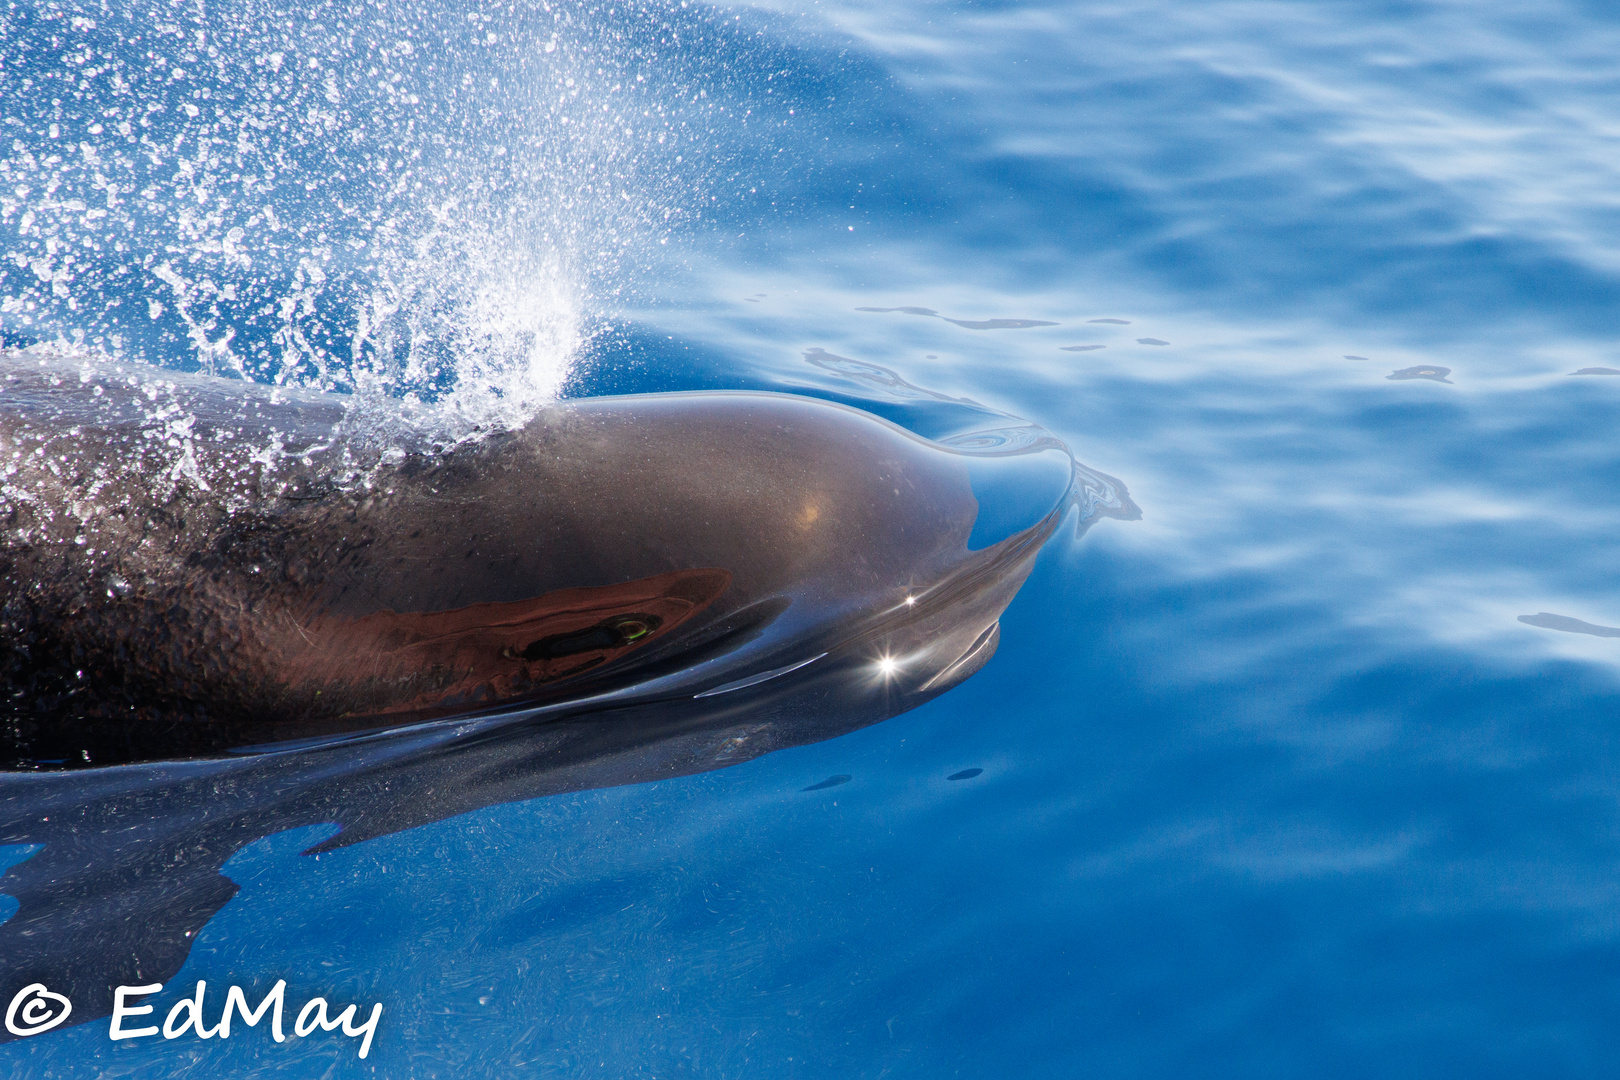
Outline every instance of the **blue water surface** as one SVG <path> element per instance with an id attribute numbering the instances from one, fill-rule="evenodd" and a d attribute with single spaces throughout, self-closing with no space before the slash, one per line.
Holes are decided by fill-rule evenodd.
<path id="1" fill-rule="evenodd" d="M 1091 466 L 1123 480 L 1144 514 L 1050 546 L 1003 620 L 1000 650 L 985 670 L 929 705 L 855 734 L 685 779 L 501 805 L 313 857 L 318 828 L 248 843 L 225 868 L 241 890 L 203 931 L 160 1005 L 206 982 L 367 1004 L 386 1005 L 369 1058 L 335 1032 L 274 1044 L 260 1027 L 220 1040 L 108 1042 L 103 1020 L 0 1046 L 12 1077 L 1261 1077 L 1614 1076 L 1620 1023 L 1620 642 L 1518 621 L 1542 613 L 1619 625 L 1620 378 L 1578 370 L 1620 367 L 1619 10 L 1592 3 L 897 2 L 671 8 L 659 61 L 695 74 L 659 86 L 671 111 L 706 88 L 730 113 L 709 123 L 702 184 L 679 185 L 687 161 L 643 160 L 689 217 L 634 256 L 592 269 L 593 326 L 568 394 L 750 386 L 833 394 L 842 383 L 805 358 L 831 353 L 1047 426 Z M 49 307 L 49 273 L 13 269 L 5 287 Z M 73 320 L 61 312 L 7 332 L 42 341 Z M 635 34 L 602 31 L 597 49 L 653 48 Z M 619 11 L 558 7 L 610 31 Z M 14 224 L 38 193 L 5 197 Z"/>

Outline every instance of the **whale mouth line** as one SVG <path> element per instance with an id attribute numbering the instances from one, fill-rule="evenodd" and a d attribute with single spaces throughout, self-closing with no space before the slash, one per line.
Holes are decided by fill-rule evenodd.
<path id="1" fill-rule="evenodd" d="M 952 676 L 961 671 L 988 649 L 993 652 L 999 641 L 999 619 L 982 632 L 967 651 L 917 688 L 917 692 L 926 692 L 934 687 L 950 680 Z"/>
<path id="2" fill-rule="evenodd" d="M 803 668 L 827 656 L 828 652 L 823 652 L 807 659 L 788 664 L 747 677 L 729 682 L 693 695 L 694 699 L 700 699 L 717 696 L 758 685 Z"/>

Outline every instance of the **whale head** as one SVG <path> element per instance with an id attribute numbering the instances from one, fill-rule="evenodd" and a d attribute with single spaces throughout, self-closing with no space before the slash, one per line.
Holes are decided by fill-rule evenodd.
<path id="1" fill-rule="evenodd" d="M 9 515 L 0 578 L 12 646 L 0 660 L 0 676 L 19 716 L 10 727 L 14 760 L 103 764 L 331 739 L 450 719 L 502 724 L 656 703 L 660 710 L 727 716 L 795 696 L 805 739 L 897 714 L 961 682 L 996 652 L 999 618 L 1064 516 L 1133 515 L 1122 484 L 1080 466 L 1056 437 L 1007 416 L 934 439 L 843 403 L 775 392 L 704 392 L 571 400 L 545 408 L 525 426 L 452 446 L 380 447 L 356 435 L 352 401 L 79 358 L 10 353 L 0 365 L 0 455 L 12 464 L 0 509 Z"/>

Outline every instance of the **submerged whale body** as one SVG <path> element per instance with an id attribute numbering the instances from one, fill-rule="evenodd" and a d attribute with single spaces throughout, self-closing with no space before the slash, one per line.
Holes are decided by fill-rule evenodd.
<path id="1" fill-rule="evenodd" d="M 164 980 L 181 967 L 195 934 L 236 890 L 218 871 L 241 846 L 272 832 L 326 822 L 341 828 L 321 849 L 342 846 L 496 803 L 701 772 L 850 731 L 915 707 L 969 677 L 996 651 L 999 618 L 1064 517 L 1136 516 L 1122 484 L 1080 466 L 1052 436 L 1005 415 L 936 442 L 845 404 L 774 393 L 697 393 L 575 400 L 546 409 L 524 428 L 445 446 L 360 423 L 344 399 L 70 358 L 15 354 L 0 357 L 0 607 L 6 777 L 0 777 L 0 844 L 44 845 L 0 881 L 20 910 L 0 926 L 0 998 L 36 981 L 73 997 L 75 1022 L 108 1014 L 113 986 Z M 855 364 L 820 352 L 811 360 L 828 371 Z"/>

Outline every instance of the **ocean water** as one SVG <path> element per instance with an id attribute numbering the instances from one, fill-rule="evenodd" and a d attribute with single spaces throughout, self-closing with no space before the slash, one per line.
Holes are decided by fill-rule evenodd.
<path id="1" fill-rule="evenodd" d="M 104 1019 L 0 1045 L 0 1066 L 12 1077 L 320 1076 L 897 1077 L 1612 1076 L 1620 1014 L 1620 581 L 1617 577 L 1620 263 L 1620 16 L 1596 3 L 1121 3 L 320 5 L 31 4 L 0 13 L 0 329 L 6 345 L 98 350 L 136 361 L 407 403 L 449 440 L 521 418 L 548 397 L 727 388 L 858 397 L 862 367 L 1041 424 L 1127 489 L 1143 515 L 1052 540 L 1004 617 L 995 659 L 938 700 L 860 731 L 696 776 L 498 804 L 317 855 L 324 825 L 246 837 L 223 871 L 238 890 L 197 935 L 161 1006 L 196 983 L 386 1005 L 367 1058 L 347 1036 L 109 1041 Z"/>

